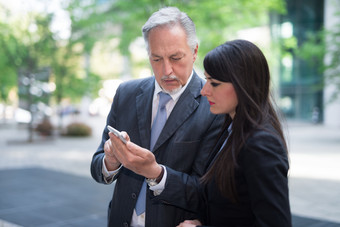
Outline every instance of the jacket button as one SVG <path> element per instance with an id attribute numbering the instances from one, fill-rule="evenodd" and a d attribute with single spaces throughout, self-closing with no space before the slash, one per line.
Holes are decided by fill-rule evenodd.
<path id="1" fill-rule="evenodd" d="M 129 227 L 128 223 L 126 222 L 124 222 L 123 225 L 125 227 Z"/>
<path id="2" fill-rule="evenodd" d="M 137 197 L 135 193 L 132 193 L 131 195 L 133 199 L 136 199 Z"/>

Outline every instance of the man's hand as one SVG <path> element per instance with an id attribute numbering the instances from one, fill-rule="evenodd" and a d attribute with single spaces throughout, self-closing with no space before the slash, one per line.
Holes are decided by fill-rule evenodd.
<path id="1" fill-rule="evenodd" d="M 117 137 L 112 133 L 110 133 L 110 139 L 113 149 L 114 155 L 119 162 L 125 167 L 138 174 L 143 176 L 147 178 L 156 178 L 162 173 L 162 168 L 156 161 L 154 154 L 148 150 L 141 147 L 131 142 L 126 132 L 122 132 L 127 141 L 126 145 Z"/>
<path id="2" fill-rule="evenodd" d="M 187 220 L 179 224 L 177 227 L 195 227 L 199 225 L 202 225 L 200 221 L 196 219 L 197 220 Z"/>
<path id="3" fill-rule="evenodd" d="M 105 165 L 108 171 L 110 171 L 117 170 L 121 164 L 117 158 L 116 157 L 114 153 L 114 147 L 113 147 L 111 139 L 109 139 L 105 142 L 104 147 L 105 158 L 104 159 Z M 114 133 L 112 133 L 110 131 L 109 135 Z"/>

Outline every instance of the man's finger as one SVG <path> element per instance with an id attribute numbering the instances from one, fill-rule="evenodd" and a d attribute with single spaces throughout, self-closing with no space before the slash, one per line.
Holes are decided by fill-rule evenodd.
<path id="1" fill-rule="evenodd" d="M 141 147 L 134 143 L 129 141 L 130 142 L 127 142 L 126 146 L 131 153 L 137 156 L 141 157 L 145 157 L 146 153 L 146 152 L 150 152 L 150 151 L 146 149 Z"/>
<path id="2" fill-rule="evenodd" d="M 130 137 L 129 136 L 125 131 L 121 131 L 121 133 L 125 139 L 126 141 L 130 141 Z"/>

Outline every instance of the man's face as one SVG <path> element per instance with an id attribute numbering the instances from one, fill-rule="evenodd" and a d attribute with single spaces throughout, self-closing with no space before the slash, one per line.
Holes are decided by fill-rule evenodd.
<path id="1" fill-rule="evenodd" d="M 165 91 L 172 92 L 176 91 L 186 84 L 188 79 L 190 76 L 193 68 L 193 64 L 196 59 L 198 46 L 195 49 L 194 54 L 188 46 L 185 31 L 179 26 L 177 25 L 170 28 L 165 26 L 152 29 L 149 34 L 149 46 L 150 52 L 149 59 L 156 79 L 159 84 Z"/>

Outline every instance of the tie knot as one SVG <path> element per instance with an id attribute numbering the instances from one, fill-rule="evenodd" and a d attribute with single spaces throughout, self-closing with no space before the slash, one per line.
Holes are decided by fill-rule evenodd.
<path id="1" fill-rule="evenodd" d="M 159 108 L 164 108 L 168 101 L 169 102 L 171 98 L 172 97 L 168 94 L 163 92 L 159 92 L 159 98 L 160 96 L 159 103 Z"/>

